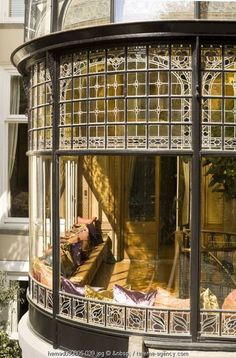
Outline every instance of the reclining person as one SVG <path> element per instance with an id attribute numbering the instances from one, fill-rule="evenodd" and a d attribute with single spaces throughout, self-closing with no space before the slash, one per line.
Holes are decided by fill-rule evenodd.
<path id="1" fill-rule="evenodd" d="M 82 262 L 88 258 L 91 250 L 91 240 L 96 234 L 96 230 L 94 224 L 96 217 L 89 218 L 85 219 L 85 218 L 78 217 L 76 222 L 73 226 L 71 230 L 65 232 L 65 235 L 60 237 L 60 246 L 61 268 L 62 274 L 67 277 L 71 275 L 76 268 L 81 265 Z M 45 250 L 44 254 L 41 258 L 46 265 L 52 266 L 52 247 L 48 248 L 50 249 Z"/>

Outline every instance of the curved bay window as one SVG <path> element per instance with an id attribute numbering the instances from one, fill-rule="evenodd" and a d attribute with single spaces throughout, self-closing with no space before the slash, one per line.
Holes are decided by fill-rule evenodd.
<path id="1" fill-rule="evenodd" d="M 127 24 L 127 34 L 120 25 L 103 27 L 105 39 L 100 39 L 92 46 L 85 32 L 78 30 L 78 39 L 69 45 L 60 33 L 46 37 L 45 49 L 37 51 L 37 40 L 25 45 L 31 59 L 26 67 L 30 74 L 28 83 L 29 105 L 29 123 L 31 255 L 30 260 L 30 322 L 37 332 L 58 347 L 73 349 L 99 348 L 101 337 L 105 348 L 128 349 L 128 337 L 133 334 L 143 335 L 146 345 L 165 344 L 166 336 L 174 340 L 180 337 L 186 343 L 205 347 L 219 341 L 223 348 L 229 343 L 234 347 L 236 302 L 235 247 L 236 228 L 234 224 L 236 188 L 235 183 L 235 134 L 236 128 L 235 105 L 236 45 L 232 38 L 225 42 L 221 36 L 217 42 L 194 34 L 183 40 L 183 29 L 168 38 L 169 25 L 157 35 L 156 24 L 151 24 L 153 31 L 143 25 Z M 17 60 L 26 53 L 20 49 L 15 59 L 23 73 L 28 58 Z M 136 30 L 139 38 L 130 37 Z M 58 49 L 60 40 L 65 48 Z M 117 40 L 111 40 L 110 30 Z M 55 35 L 55 50 L 51 43 Z"/>

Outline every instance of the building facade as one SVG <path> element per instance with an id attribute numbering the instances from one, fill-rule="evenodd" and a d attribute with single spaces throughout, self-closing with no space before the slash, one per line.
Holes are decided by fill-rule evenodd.
<path id="1" fill-rule="evenodd" d="M 10 58 L 11 54 L 15 47 L 20 45 L 24 38 L 24 1 L 5 0 L 0 3 L 0 132 L 1 138 L 0 161 L 2 166 L 0 184 L 0 270 L 6 272 L 9 285 L 13 281 L 18 281 L 22 291 L 25 290 L 28 284 L 28 228 L 29 224 L 28 215 L 28 160 L 26 156 L 27 144 L 27 119 L 26 114 L 27 106 L 20 74 L 12 64 Z M 21 304 L 16 300 L 9 308 L 2 313 L 0 321 L 7 320 L 7 330 L 12 338 L 16 338 L 18 320 L 25 311 L 24 305 Z M 26 292 L 24 294 L 26 303 Z"/>
<path id="2" fill-rule="evenodd" d="M 25 42 L 12 53 L 12 61 L 23 76 L 27 95 L 29 121 L 28 138 L 30 204 L 30 257 L 29 322 L 35 332 L 55 348 L 75 350 L 82 356 L 92 356 L 108 352 L 129 352 L 129 341 L 136 335 L 141 339 L 143 349 L 174 348 L 178 342 L 178 349 L 235 351 L 235 301 L 236 297 L 235 256 L 235 223 L 236 171 L 235 148 L 236 119 L 235 115 L 236 35 L 235 26 L 236 2 L 174 1 L 79 1 L 29 0 L 26 5 Z"/>

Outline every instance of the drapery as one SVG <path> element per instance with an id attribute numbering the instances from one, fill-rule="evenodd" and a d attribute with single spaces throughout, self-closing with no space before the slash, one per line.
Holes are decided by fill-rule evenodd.
<path id="1" fill-rule="evenodd" d="M 16 150 L 17 146 L 18 130 L 18 123 L 10 123 L 8 127 L 8 177 L 10 181 L 12 175 L 15 161 Z M 10 110 L 10 114 L 19 114 L 20 98 L 20 77 L 18 76 L 13 76 L 11 79 L 11 93 Z"/>

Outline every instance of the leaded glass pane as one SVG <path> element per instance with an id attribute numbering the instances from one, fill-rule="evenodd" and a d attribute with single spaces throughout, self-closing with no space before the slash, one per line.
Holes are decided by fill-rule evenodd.
<path id="1" fill-rule="evenodd" d="M 103 100 L 95 100 L 89 102 L 89 123 L 105 122 L 105 101 Z"/>
<path id="2" fill-rule="evenodd" d="M 218 72 L 207 72 L 202 74 L 202 92 L 203 96 L 221 96 L 222 94 L 222 73 Z"/>
<path id="3" fill-rule="evenodd" d="M 105 50 L 95 50 L 89 52 L 89 72 L 92 73 L 104 72 L 105 70 Z"/>
<path id="4" fill-rule="evenodd" d="M 234 45 L 228 44 L 226 45 L 216 44 L 208 45 L 202 45 L 202 68 L 205 70 L 202 73 L 202 122 L 203 124 L 207 123 L 212 125 L 202 125 L 202 145 L 204 149 L 217 150 L 217 149 L 230 150 L 230 144 L 231 146 L 231 150 L 235 150 L 234 139 L 235 111 L 234 100 L 236 89 L 235 55 L 235 49 Z M 232 124 L 232 127 L 228 126 L 224 124 Z M 216 122 L 220 125 L 215 125 Z"/>
<path id="5" fill-rule="evenodd" d="M 125 148 L 125 129 L 124 125 L 108 125 L 107 130 L 107 147 L 110 148 L 114 148 L 112 147 L 119 148 Z"/>
<path id="6" fill-rule="evenodd" d="M 110 99 L 112 100 L 107 100 L 107 118 L 108 122 L 124 122 L 125 118 L 125 101 L 122 99 Z"/>
<path id="7" fill-rule="evenodd" d="M 192 100 L 187 98 L 172 98 L 171 101 L 171 121 L 174 122 L 185 122 L 187 123 L 191 122 L 192 112 Z"/>
<path id="8" fill-rule="evenodd" d="M 73 122 L 74 124 L 87 123 L 87 103 L 88 102 L 84 101 L 73 102 Z"/>
<path id="9" fill-rule="evenodd" d="M 73 128 L 73 147 L 74 149 L 78 148 L 87 148 L 87 127 L 85 126 L 77 126 Z"/>
<path id="10" fill-rule="evenodd" d="M 81 99 L 86 99 L 87 97 L 87 77 L 83 76 L 84 77 L 75 77 L 73 80 L 73 96 L 74 100 Z"/>
<path id="11" fill-rule="evenodd" d="M 222 122 L 222 100 L 217 98 L 218 99 L 213 99 L 215 98 L 211 99 L 206 99 L 202 101 L 202 120 L 205 124 L 205 122 L 211 123 L 209 122 Z"/>
<path id="12" fill-rule="evenodd" d="M 149 53 L 148 61 L 149 65 L 149 68 L 152 69 L 169 69 L 170 58 L 169 57 L 170 50 L 169 49 L 169 45 L 165 44 L 161 44 L 156 46 L 153 45 L 148 47 Z"/>
<path id="13" fill-rule="evenodd" d="M 167 125 L 150 125 L 148 128 L 148 137 L 149 143 L 148 141 L 149 148 L 157 148 L 168 149 L 169 147 L 169 126 Z"/>
<path id="14" fill-rule="evenodd" d="M 169 118 L 169 99 L 167 98 L 150 98 L 149 101 L 149 122 L 168 122 Z"/>
<path id="15" fill-rule="evenodd" d="M 146 73 L 140 73 L 134 72 L 136 73 L 128 73 L 127 78 L 128 82 L 127 89 L 127 95 L 130 96 L 135 96 L 146 95 Z"/>
<path id="16" fill-rule="evenodd" d="M 88 134 L 89 138 L 89 147 L 94 148 L 105 148 L 105 127 L 103 126 L 92 126 L 88 128 L 90 129 L 89 130 Z"/>
<path id="17" fill-rule="evenodd" d="M 135 46 L 133 47 L 128 47 L 127 52 L 127 69 L 130 70 L 142 70 L 146 69 L 147 55 L 146 46 Z"/>
<path id="18" fill-rule="evenodd" d="M 141 98 L 137 99 L 128 99 L 127 102 L 127 118 L 128 122 L 135 122 L 142 121 L 146 121 L 146 99 L 144 98 Z"/>
<path id="19" fill-rule="evenodd" d="M 103 75 L 98 75 L 96 76 L 90 76 L 89 79 L 89 97 L 92 98 L 104 97 L 105 93 L 105 76 Z"/>
<path id="20" fill-rule="evenodd" d="M 124 71 L 125 67 L 125 48 L 121 48 L 108 49 L 107 52 L 107 71 L 109 72 L 120 71 Z"/>
<path id="21" fill-rule="evenodd" d="M 230 96 L 232 97 L 236 95 L 236 72 L 225 72 L 224 85 L 224 95 L 226 96 Z"/>
<path id="22" fill-rule="evenodd" d="M 175 95 L 180 96 L 191 96 L 192 86 L 191 80 L 192 82 L 192 76 L 190 72 L 176 71 L 172 71 L 171 74 L 171 93 L 174 97 Z"/>
<path id="23" fill-rule="evenodd" d="M 110 75 L 107 75 L 107 97 L 124 96 L 125 78 L 123 74 L 114 74 Z"/>
<path id="24" fill-rule="evenodd" d="M 187 69 L 191 70 L 192 66 L 192 52 L 191 45 L 181 45 L 177 44 L 179 45 L 171 45 L 171 68 L 174 69 Z"/>
<path id="25" fill-rule="evenodd" d="M 73 74 L 74 76 L 78 76 L 86 74 L 88 72 L 87 61 L 87 52 L 85 51 L 81 51 L 83 52 L 77 52 L 73 54 Z"/>
<path id="26" fill-rule="evenodd" d="M 225 99 L 224 103 L 224 107 L 225 123 L 236 123 L 236 100 L 234 99 Z"/>
<path id="27" fill-rule="evenodd" d="M 153 72 L 149 73 L 149 95 L 158 96 L 164 95 L 168 95 L 169 93 L 169 73 L 166 71 L 159 72 L 161 71 L 157 72 Z"/>
<path id="28" fill-rule="evenodd" d="M 136 149 L 146 148 L 146 130 L 147 130 L 145 125 L 128 125 L 127 128 L 127 142 L 128 140 L 127 147 L 130 148 L 138 148 Z"/>
<path id="29" fill-rule="evenodd" d="M 209 69 L 214 70 L 221 69 L 222 67 L 222 46 L 220 45 L 202 45 L 201 48 L 201 68 L 207 70 Z"/>
<path id="30" fill-rule="evenodd" d="M 224 48 L 224 68 L 229 71 L 230 70 L 236 70 L 236 46 L 234 45 L 225 45 Z"/>
<path id="31" fill-rule="evenodd" d="M 65 79 L 60 82 L 60 100 L 62 101 L 71 100 L 73 95 L 72 90 L 72 81 L 69 77 L 69 79 Z"/>
<path id="32" fill-rule="evenodd" d="M 72 75 L 72 55 L 65 55 L 67 56 L 62 56 L 60 60 L 60 76 L 61 78 L 66 77 L 68 77 Z"/>

